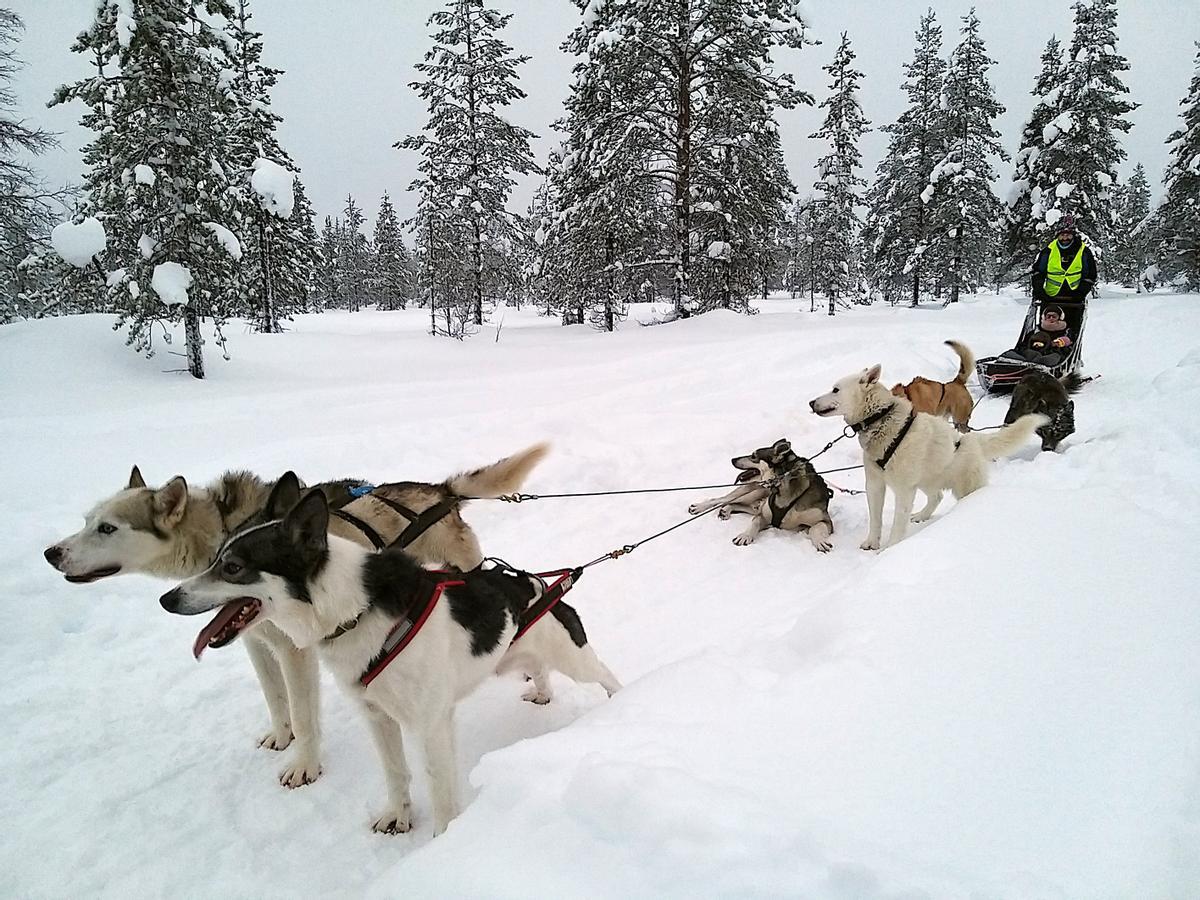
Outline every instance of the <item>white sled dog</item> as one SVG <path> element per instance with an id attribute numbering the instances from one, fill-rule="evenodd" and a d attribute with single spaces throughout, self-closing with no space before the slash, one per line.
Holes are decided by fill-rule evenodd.
<path id="1" fill-rule="evenodd" d="M 85 528 L 46 549 L 44 557 L 72 583 L 87 583 L 122 573 L 152 574 L 178 581 L 207 569 L 225 541 L 248 524 L 279 518 L 300 498 L 300 484 L 290 472 L 273 485 L 248 472 L 230 471 L 206 488 L 191 488 L 181 476 L 156 489 L 148 487 L 136 466 L 126 488 L 97 504 L 85 517 Z M 397 508 L 420 515 L 444 503 L 451 508 L 405 549 L 421 562 L 436 565 L 450 565 L 466 572 L 484 560 L 475 532 L 460 516 L 458 497 L 494 497 L 517 490 L 548 449 L 539 444 L 483 468 L 453 476 L 442 483 L 399 482 L 380 485 L 366 495 L 356 497 L 348 490 L 360 481 L 332 482 L 319 486 L 336 508 L 330 522 L 331 533 L 367 546 L 393 543 L 411 523 Z M 266 699 L 271 724 L 258 746 L 282 751 L 295 741 L 290 762 L 280 774 L 280 782 L 289 789 L 313 782 L 320 775 L 319 676 L 315 652 L 298 649 L 284 633 L 266 620 L 247 634 L 244 642 Z M 538 647 L 541 634 L 558 631 L 547 640 L 582 641 L 583 631 L 572 608 L 561 602 L 523 640 L 525 654 Z M 551 699 L 548 672 L 536 660 L 526 660 L 533 682 L 525 698 L 541 704 Z"/>
<path id="2" fill-rule="evenodd" d="M 914 413 L 912 405 L 905 397 L 896 397 L 879 382 L 881 366 L 876 365 L 857 375 L 846 376 L 834 384 L 832 391 L 810 401 L 811 410 L 822 417 L 840 415 L 857 434 L 862 448 L 869 510 L 869 531 L 861 549 L 874 551 L 880 548 L 885 487 L 891 487 L 895 502 L 893 522 L 887 545 L 892 546 L 904 538 L 910 518 L 916 524 L 930 519 L 947 489 L 960 499 L 986 484 L 990 460 L 1013 454 L 1049 419 L 1039 414 L 1025 415 L 994 433 L 959 433 L 944 419 L 924 413 Z M 912 510 L 917 489 L 927 497 L 927 504 L 914 516 Z"/>
<path id="3" fill-rule="evenodd" d="M 329 508 L 323 493 L 313 489 L 281 519 L 247 529 L 228 541 L 211 567 L 164 595 L 159 602 L 170 612 L 191 615 L 221 608 L 216 617 L 200 631 L 193 648 L 197 656 L 207 647 L 224 646 L 261 620 L 271 621 L 300 648 L 318 648 L 329 670 L 364 710 L 386 776 L 388 807 L 373 823 L 374 830 L 394 834 L 411 828 L 410 772 L 405 757 L 401 727 L 416 733 L 423 741 L 431 790 L 434 832 L 439 835 L 459 810 L 453 715 L 455 705 L 499 666 L 503 671 L 537 627 L 510 647 L 524 612 L 544 595 L 539 578 L 509 569 L 482 569 L 450 576 L 424 569 L 403 551 L 388 549 L 378 553 L 328 534 Z M 580 681 L 596 681 L 612 693 L 620 686 L 587 645 L 577 646 L 568 640 L 545 646 L 548 664 Z"/>

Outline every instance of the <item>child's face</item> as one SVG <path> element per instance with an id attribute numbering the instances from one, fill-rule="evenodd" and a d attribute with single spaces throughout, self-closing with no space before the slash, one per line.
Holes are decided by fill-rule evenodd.
<path id="1" fill-rule="evenodd" d="M 1060 315 L 1056 312 L 1052 311 L 1045 311 L 1042 316 L 1042 327 L 1055 327 L 1060 323 L 1061 319 Z"/>

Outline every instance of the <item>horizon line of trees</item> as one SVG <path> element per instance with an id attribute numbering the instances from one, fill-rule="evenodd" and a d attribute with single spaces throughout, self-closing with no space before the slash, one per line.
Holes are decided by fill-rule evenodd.
<path id="1" fill-rule="evenodd" d="M 203 378 L 201 320 L 222 347 L 221 324 L 234 315 L 274 333 L 293 315 L 329 308 L 428 308 L 431 332 L 461 338 L 479 327 L 499 303 L 528 303 L 563 322 L 613 330 L 635 300 L 667 299 L 672 319 L 721 308 L 753 313 L 752 298 L 776 290 L 822 295 L 830 314 L 852 303 L 954 301 L 963 293 L 1019 281 L 1062 215 L 1074 214 L 1109 278 L 1131 286 L 1200 287 L 1200 53 L 1171 147 L 1161 203 L 1151 209 L 1149 179 L 1139 163 L 1124 183 L 1117 178 L 1134 104 L 1122 79 L 1130 64 L 1117 50 L 1117 0 L 1075 0 L 1073 36 L 1068 46 L 1049 38 L 1003 198 L 994 164 L 1010 160 L 994 122 L 1003 111 L 988 77 L 992 65 L 974 9 L 962 17 L 955 48 L 943 56 L 942 31 L 932 8 L 920 17 L 912 58 L 903 68 L 906 108 L 882 128 L 889 145 L 870 182 L 862 175 L 859 142 L 870 126 L 858 101 L 861 79 L 849 35 L 842 33 L 830 63 L 819 139 L 825 146 L 811 195 L 800 200 L 783 160 L 776 113 L 817 101 L 772 62 L 772 52 L 815 44 L 795 5 L 778 0 L 577 1 L 581 20 L 562 45 L 576 60 L 563 116 L 553 127 L 564 137 L 541 166 L 533 158 L 530 132 L 509 122 L 506 109 L 525 96 L 518 83 L 521 58 L 503 38 L 510 19 L 478 0 L 450 0 L 429 18 L 432 43 L 411 86 L 427 104 L 428 120 L 394 146 L 419 155 L 415 214 L 402 224 L 385 192 L 371 236 L 354 197 L 319 232 L 296 166 L 278 140 L 269 96 L 281 72 L 262 63 L 263 38 L 253 27 L 248 0 L 135 0 L 130 4 L 103 3 L 71 49 L 90 60 L 92 74 L 55 92 L 51 105 L 79 99 L 94 140 L 83 150 L 88 172 L 73 201 L 72 222 L 95 218 L 105 229 L 106 246 L 82 269 L 67 264 L 49 246 L 53 202 L 68 199 L 44 186 L 24 159 L 53 146 L 53 136 L 15 119 L 12 91 L 21 19 L 0 8 L 0 320 L 88 311 L 114 312 L 134 348 L 149 353 L 182 322 L 188 371 Z M 169 301 L 156 277 L 163 263 L 182 264 L 190 275 L 184 299 Z M 542 179 L 523 214 L 507 209 L 517 175 Z"/>

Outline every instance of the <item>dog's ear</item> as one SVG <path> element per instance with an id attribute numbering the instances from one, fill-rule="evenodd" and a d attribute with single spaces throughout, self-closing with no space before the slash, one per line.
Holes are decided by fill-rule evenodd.
<path id="1" fill-rule="evenodd" d="M 147 486 L 138 466 L 134 465 L 131 471 L 126 489 L 143 488 Z"/>
<path id="2" fill-rule="evenodd" d="M 279 520 L 301 500 L 301 486 L 297 475 L 289 469 L 277 481 L 273 487 L 266 503 L 264 511 L 267 520 Z"/>
<path id="3" fill-rule="evenodd" d="M 312 489 L 306 493 L 284 518 L 283 523 L 286 532 L 296 544 L 313 553 L 320 553 L 326 550 L 328 537 L 327 533 L 329 517 L 328 504 L 324 494 L 318 489 Z"/>
<path id="4" fill-rule="evenodd" d="M 860 384 L 869 384 L 878 382 L 881 372 L 881 364 L 877 364 L 868 369 L 865 369 L 860 377 Z"/>
<path id="5" fill-rule="evenodd" d="M 153 505 L 154 517 L 158 524 L 167 528 L 172 528 L 180 522 L 186 510 L 188 498 L 188 486 L 183 476 L 175 476 L 163 487 L 155 491 L 153 497 Z"/>
<path id="6" fill-rule="evenodd" d="M 785 439 L 778 439 L 772 446 L 772 450 L 776 455 L 788 452 L 791 448 L 790 440 Z"/>

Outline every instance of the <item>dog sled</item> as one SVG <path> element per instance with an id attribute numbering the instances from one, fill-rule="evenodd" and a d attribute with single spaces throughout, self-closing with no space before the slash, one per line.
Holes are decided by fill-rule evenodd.
<path id="1" fill-rule="evenodd" d="M 976 372 L 980 384 L 987 393 L 1002 393 L 1011 392 L 1023 376 L 1032 371 L 1044 371 L 1057 378 L 1076 372 L 1082 367 L 1083 336 L 1087 318 L 1087 301 L 1073 303 L 1050 299 L 1040 300 L 1036 299 L 1031 302 L 1015 347 L 1023 347 L 1027 339 L 1039 326 L 1042 308 L 1045 304 L 1062 308 L 1072 342 L 1063 359 L 1055 365 L 1050 366 L 1023 359 L 1000 355 L 979 359 L 976 363 Z"/>

